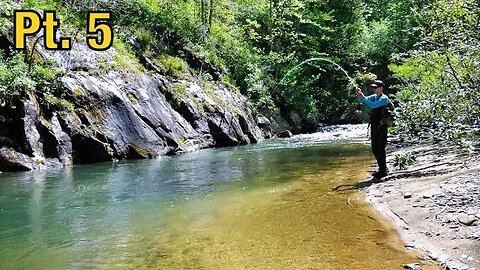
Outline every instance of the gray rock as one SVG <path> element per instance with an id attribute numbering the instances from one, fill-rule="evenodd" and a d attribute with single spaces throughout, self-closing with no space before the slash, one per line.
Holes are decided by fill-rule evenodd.
<path id="1" fill-rule="evenodd" d="M 462 224 L 468 226 L 469 226 L 473 225 L 476 221 L 477 220 L 476 217 L 467 215 L 462 213 L 457 216 L 457 220 Z"/>
<path id="2" fill-rule="evenodd" d="M 11 149 L 4 147 L 0 148 L 0 167 L 4 171 L 25 171 L 35 169 L 40 167 L 35 160 L 28 156 Z"/>
<path id="3" fill-rule="evenodd" d="M 25 135 L 27 144 L 29 148 L 35 157 L 42 158 L 44 157 L 43 150 L 43 141 L 41 137 L 37 128 L 37 122 L 40 122 L 39 117 L 39 108 L 37 103 L 34 97 L 29 95 L 29 97 L 23 100 L 24 114 L 23 120 L 24 128 Z"/>
<path id="4" fill-rule="evenodd" d="M 264 117 L 257 122 L 253 114 L 247 105 L 245 97 L 219 83 L 204 89 L 194 82 L 183 80 L 176 80 L 172 82 L 153 67 L 153 62 L 142 59 L 151 73 L 141 70 L 136 73 L 127 69 L 121 71 L 108 69 L 98 70 L 99 66 L 109 66 L 115 63 L 114 56 L 117 52 L 114 48 L 101 52 L 90 51 L 84 44 L 75 43 L 70 51 L 47 51 L 40 44 L 36 47 L 43 59 L 52 59 L 57 66 L 65 69 L 64 75 L 57 79 L 57 83 L 65 94 L 62 98 L 74 103 L 74 110 L 70 111 L 53 107 L 45 111 L 36 101 L 34 96 L 29 96 L 19 104 L 18 111 L 8 114 L 17 115 L 14 121 L 22 133 L 11 143 L 12 147 L 3 149 L 0 159 L 0 170 L 27 170 L 51 166 L 59 166 L 68 164 L 100 162 L 126 158 L 145 158 L 215 146 L 230 146 L 258 142 L 264 138 L 264 134 L 258 125 L 268 125 L 269 120 Z M 280 125 L 288 125 L 284 118 Z"/>
<path id="5" fill-rule="evenodd" d="M 216 114 L 210 113 L 208 117 L 208 124 L 211 133 L 215 141 L 215 146 L 233 146 L 247 143 L 242 131 L 238 122 L 232 115 L 228 113 L 222 114 Z M 239 139 L 240 135 L 241 133 L 241 139 Z"/>
<path id="6" fill-rule="evenodd" d="M 72 144 L 70 136 L 63 130 L 60 124 L 57 114 L 54 114 L 54 115 L 51 120 L 51 124 L 53 133 L 55 137 L 58 142 L 57 151 L 58 149 L 59 161 L 63 164 L 68 165 L 73 164 L 72 155 Z"/>
<path id="7" fill-rule="evenodd" d="M 403 194 L 404 198 L 407 199 L 412 197 L 412 193 L 408 192 L 407 192 Z"/>
<path id="8" fill-rule="evenodd" d="M 416 248 L 415 244 L 411 243 L 409 244 L 404 245 L 404 248 L 407 250 L 411 250 Z"/>
<path id="9" fill-rule="evenodd" d="M 269 119 L 263 116 L 259 116 L 258 118 L 257 116 L 257 123 L 260 128 L 266 128 L 270 127 L 271 123 Z"/>
<path id="10" fill-rule="evenodd" d="M 41 52 L 41 56 L 45 59 L 53 59 L 54 63 L 59 67 L 63 68 L 67 70 L 94 70 L 98 68 L 100 64 L 105 65 L 110 65 L 114 63 L 113 55 L 117 53 L 117 52 L 113 47 L 106 51 L 95 51 L 90 49 L 85 45 L 81 43 L 77 42 L 73 42 L 71 50 L 44 50 L 40 43 L 37 45 L 37 49 Z"/>
<path id="11" fill-rule="evenodd" d="M 277 133 L 283 130 L 292 130 L 292 128 L 288 122 L 288 121 L 279 115 L 276 115 L 271 118 L 272 130 L 275 132 L 273 133 Z"/>

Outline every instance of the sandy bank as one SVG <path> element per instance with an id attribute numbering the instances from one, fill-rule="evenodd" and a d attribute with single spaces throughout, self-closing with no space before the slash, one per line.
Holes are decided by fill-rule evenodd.
<path id="1" fill-rule="evenodd" d="M 405 249 L 418 249 L 423 253 L 426 260 L 435 260 L 440 262 L 444 269 L 480 269 L 480 158 L 478 154 L 470 155 L 454 147 L 443 144 L 413 143 L 409 145 L 392 143 L 389 147 L 388 161 L 391 174 L 380 181 L 373 179 L 358 183 L 357 187 L 366 189 L 366 200 L 372 204 L 376 210 L 393 223 L 406 243 Z M 403 170 L 394 167 L 395 155 L 403 152 L 411 154 L 417 158 L 416 163 Z"/>

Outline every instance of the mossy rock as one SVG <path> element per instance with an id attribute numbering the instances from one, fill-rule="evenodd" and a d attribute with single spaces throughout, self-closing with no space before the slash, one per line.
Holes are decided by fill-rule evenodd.
<path id="1" fill-rule="evenodd" d="M 157 153 L 152 150 L 144 148 L 135 143 L 131 143 L 127 145 L 127 146 L 128 151 L 127 158 L 132 159 L 139 159 L 152 158 L 158 155 L 157 154 Z"/>

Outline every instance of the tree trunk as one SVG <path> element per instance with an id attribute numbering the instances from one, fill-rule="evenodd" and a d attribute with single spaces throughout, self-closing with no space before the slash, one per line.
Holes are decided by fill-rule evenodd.
<path id="1" fill-rule="evenodd" d="M 213 17 L 214 7 L 214 0 L 210 0 L 209 18 L 208 25 L 208 33 L 210 33 Z"/>
<path id="2" fill-rule="evenodd" d="M 207 31 L 206 24 L 206 8 L 205 1 L 207 0 L 201 0 L 201 32 L 200 41 L 203 43 L 205 41 L 206 37 L 206 29 Z"/>

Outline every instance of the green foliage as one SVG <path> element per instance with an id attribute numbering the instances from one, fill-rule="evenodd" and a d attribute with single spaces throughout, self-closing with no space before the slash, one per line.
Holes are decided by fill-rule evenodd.
<path id="1" fill-rule="evenodd" d="M 394 30 L 391 22 L 386 19 L 382 19 L 379 21 L 373 21 L 368 24 L 363 30 L 362 35 L 362 39 L 358 47 L 359 53 L 365 57 L 366 59 L 387 62 L 392 54 L 397 50 L 391 42 L 394 36 Z"/>
<path id="2" fill-rule="evenodd" d="M 136 74 L 140 74 L 141 72 L 141 66 L 136 63 L 133 59 L 121 53 L 117 53 L 113 55 L 114 62 L 113 69 L 119 71 L 130 70 L 134 72 Z"/>
<path id="3" fill-rule="evenodd" d="M 139 101 L 137 97 L 132 93 L 127 93 L 127 96 L 132 103 L 133 104 L 135 105 L 139 103 Z"/>
<path id="4" fill-rule="evenodd" d="M 60 69 L 54 69 L 51 62 L 42 65 L 34 63 L 27 64 L 25 61 L 25 57 L 23 53 L 18 53 L 5 60 L 4 57 L 3 52 L 0 51 L 0 99 L 10 99 L 10 98 L 24 95 L 27 91 L 31 91 L 47 87 L 64 71 Z"/>
<path id="5" fill-rule="evenodd" d="M 13 11 L 17 9 L 20 9 L 20 5 L 18 3 L 12 2 L 8 2 L 4 0 L 0 1 L 0 34 L 6 35 L 11 34 L 13 35 L 13 20 L 10 18 L 13 18 Z"/>
<path id="6" fill-rule="evenodd" d="M 401 130 L 408 134 L 419 135 L 436 139 L 451 141 L 465 145 L 464 138 L 472 134 L 471 128 L 480 124 L 480 96 L 478 91 L 480 79 L 480 71 L 477 67 L 480 62 L 480 38 L 477 27 L 479 22 L 480 7 L 477 2 L 468 0 L 449 1 L 439 0 L 423 9 L 422 13 L 428 19 L 421 29 L 421 41 L 406 56 L 398 58 L 400 63 L 390 65 L 390 69 L 396 73 L 405 83 L 396 97 L 399 102 L 398 111 L 399 118 L 398 120 Z"/>
<path id="7" fill-rule="evenodd" d="M 115 38 L 114 41 L 114 46 L 117 51 L 118 52 L 113 55 L 114 63 L 112 67 L 116 71 L 131 70 L 136 74 L 140 74 L 143 69 L 142 65 L 139 62 L 133 50 L 130 45 L 126 44 L 121 38 Z"/>
<path id="8" fill-rule="evenodd" d="M 183 98 L 186 97 L 187 93 L 187 85 L 183 83 L 175 83 L 173 86 L 173 98 L 178 101 Z"/>
<path id="9" fill-rule="evenodd" d="M 252 100 L 254 108 L 258 111 L 264 114 L 267 114 L 267 112 L 273 112 L 275 109 L 275 105 L 271 97 L 269 92 L 268 81 L 264 80 L 265 72 L 261 70 L 258 66 L 252 65 L 251 64 L 249 73 L 245 79 L 247 86 L 246 94 L 249 99 Z"/>
<path id="10" fill-rule="evenodd" d="M 61 109 L 65 109 L 69 111 L 73 111 L 74 110 L 74 106 L 73 103 L 61 98 L 59 98 L 50 93 L 45 93 L 43 96 L 43 100 L 46 104 L 50 106 L 54 106 Z"/>
<path id="11" fill-rule="evenodd" d="M 32 90 L 36 87 L 37 83 L 33 79 L 28 71 L 28 65 L 24 61 L 24 55 L 20 53 L 15 55 L 9 59 L 5 60 L 4 61 L 3 52 L 2 51 L 0 59 L 0 98 L 2 99 L 20 95 L 28 90 Z"/>
<path id="12" fill-rule="evenodd" d="M 401 153 L 395 155 L 394 164 L 395 167 L 399 167 L 401 170 L 405 169 L 409 166 L 413 165 L 416 161 L 416 157 L 413 156 L 407 153 Z"/>
<path id="13" fill-rule="evenodd" d="M 155 62 L 160 68 L 164 74 L 171 76 L 180 78 L 184 76 L 188 73 L 187 65 L 184 60 L 180 59 L 182 58 L 174 57 L 165 54 L 161 54 L 163 55 L 160 55 L 155 58 Z"/>

